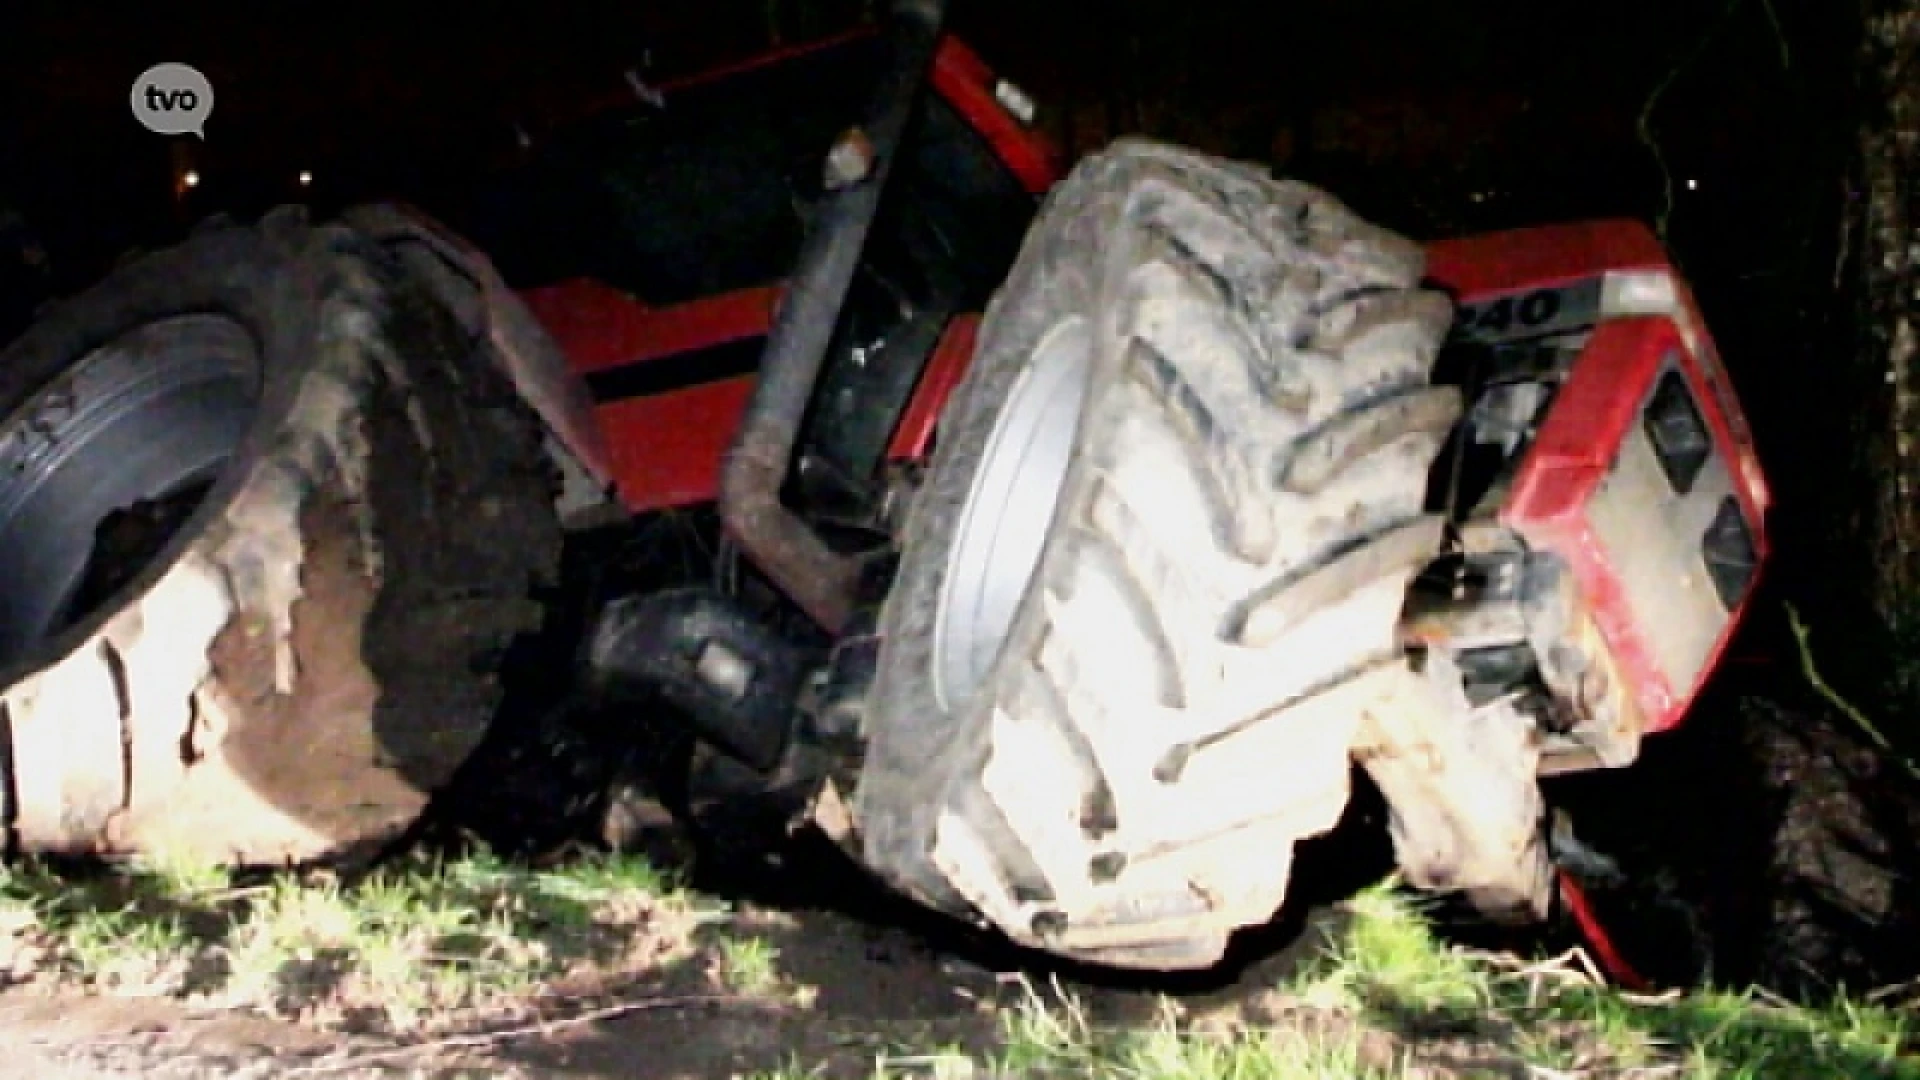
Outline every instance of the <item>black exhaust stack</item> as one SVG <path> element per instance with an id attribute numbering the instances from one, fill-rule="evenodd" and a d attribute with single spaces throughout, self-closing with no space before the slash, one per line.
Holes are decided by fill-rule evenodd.
<path id="1" fill-rule="evenodd" d="M 890 57 L 864 123 L 847 131 L 832 148 L 824 165 L 828 190 L 799 255 L 769 336 L 754 389 L 720 479 L 719 510 L 724 527 L 752 560 L 798 606 L 829 632 L 839 632 L 848 620 L 860 569 L 858 561 L 834 552 L 814 529 L 780 500 L 802 423 L 902 139 L 923 91 L 944 20 L 946 0 L 895 0 L 890 10 Z"/>
<path id="2" fill-rule="evenodd" d="M 823 163 L 826 193 L 805 239 L 767 341 L 756 385 L 721 474 L 719 508 L 722 524 L 753 562 L 806 614 L 830 632 L 840 632 L 851 617 L 864 563 L 832 550 L 813 527 L 785 506 L 781 500 L 800 430 L 898 150 L 923 91 L 943 21 L 945 0 L 895 0 L 891 10 L 890 57 L 864 121 L 840 136 Z M 583 691 L 601 705 L 637 705 L 663 698 L 683 712 L 698 738 L 763 775 L 773 775 L 788 762 L 796 729 L 798 701 L 808 676 L 822 657 L 785 639 L 729 598 L 709 588 L 695 587 L 616 598 L 595 615 L 581 659 Z"/>

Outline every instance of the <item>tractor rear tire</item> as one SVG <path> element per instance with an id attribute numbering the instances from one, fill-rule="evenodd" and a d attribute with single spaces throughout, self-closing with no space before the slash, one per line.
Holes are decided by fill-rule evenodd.
<path id="1" fill-rule="evenodd" d="M 947 409 L 930 469 L 908 518 L 899 570 L 878 618 L 879 659 L 862 718 L 865 752 L 849 809 L 859 853 L 885 879 L 931 906 L 995 926 L 1018 942 L 1101 965 L 1186 970 L 1216 963 L 1234 929 L 1269 921 L 1285 898 L 1294 843 L 1332 828 L 1349 797 L 1350 750 L 1364 710 L 1406 666 L 1395 633 L 1409 576 L 1440 549 L 1441 521 L 1422 511 L 1430 466 L 1460 410 L 1456 391 L 1430 385 L 1431 367 L 1452 313 L 1446 297 L 1420 288 L 1425 260 L 1416 245 L 1364 222 L 1326 194 L 1248 166 L 1130 139 L 1082 162 L 1050 197 L 984 320 L 972 369 Z"/>
<path id="2" fill-rule="evenodd" d="M 510 641 L 541 617 L 532 590 L 557 570 L 561 537 L 537 423 L 487 352 L 392 254 L 347 228 L 310 226 L 299 211 L 277 211 L 253 227 L 214 223 L 176 247 L 127 262 L 95 288 L 53 307 L 0 356 L 0 731 L 5 732 L 6 819 L 20 850 L 258 866 L 366 855 L 409 825 L 489 726 L 501 692 L 496 675 Z"/>

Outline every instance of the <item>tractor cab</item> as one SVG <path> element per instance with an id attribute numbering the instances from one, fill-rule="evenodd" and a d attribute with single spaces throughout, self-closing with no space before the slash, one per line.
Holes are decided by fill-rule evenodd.
<path id="1" fill-rule="evenodd" d="M 491 260 L 552 335 L 591 391 L 612 457 L 620 504 L 634 514 L 712 502 L 718 494 L 720 465 L 758 368 L 782 288 L 835 180 L 823 153 L 860 118 L 888 59 L 889 39 L 862 31 L 605 100 L 530 133 L 523 160 L 438 212 Z M 922 450 L 932 428 L 927 405 L 913 406 L 916 388 L 963 358 L 973 319 L 1010 265 L 1042 193 L 1058 178 L 1057 156 L 1032 125 L 1032 105 L 957 39 L 942 36 L 934 49 L 925 87 L 836 324 L 792 475 L 807 496 L 840 504 L 844 512 L 873 512 L 884 492 L 884 464 Z"/>

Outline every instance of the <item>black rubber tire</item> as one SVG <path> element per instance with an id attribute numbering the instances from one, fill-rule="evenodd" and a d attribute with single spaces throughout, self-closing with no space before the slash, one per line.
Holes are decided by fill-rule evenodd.
<path id="1" fill-rule="evenodd" d="M 0 417 L 36 403 L 94 350 L 184 347 L 151 330 L 189 313 L 235 324 L 251 342 L 260 398 L 242 442 L 190 517 L 121 590 L 0 674 L 0 712 L 9 741 L 9 820 L 19 846 L 28 851 L 181 857 L 227 864 L 280 864 L 367 853 L 406 827 L 484 734 L 501 695 L 496 671 L 510 641 L 541 617 L 532 591 L 556 575 L 562 539 L 554 505 L 557 478 L 541 452 L 540 427 L 486 351 L 390 252 L 342 226 L 312 227 L 300 211 L 284 210 L 251 227 L 212 225 L 176 247 L 129 261 L 92 289 L 53 307 L 0 356 Z"/>
<path id="2" fill-rule="evenodd" d="M 1269 921 L 1286 893 L 1293 843 L 1334 825 L 1348 797 L 1350 742 L 1385 673 L 1405 671 L 1394 635 L 1408 576 L 1439 549 L 1440 522 L 1421 511 L 1430 465 L 1460 409 L 1456 391 L 1430 386 L 1430 369 L 1452 312 L 1444 296 L 1420 289 L 1424 257 L 1414 244 L 1363 222 L 1326 194 L 1252 167 L 1129 139 L 1082 162 L 1049 198 L 983 324 L 974 364 L 945 414 L 930 472 L 908 520 L 899 575 L 880 615 L 880 661 L 863 719 L 866 751 L 851 805 L 858 852 L 882 877 L 929 904 L 997 927 L 1019 942 L 1101 964 L 1158 969 L 1200 968 L 1216 962 L 1235 928 Z M 933 622 L 957 528 L 998 413 L 1044 335 L 1076 317 L 1092 323 L 1092 375 L 1073 458 L 1038 566 L 979 691 L 949 713 L 933 691 Z"/>

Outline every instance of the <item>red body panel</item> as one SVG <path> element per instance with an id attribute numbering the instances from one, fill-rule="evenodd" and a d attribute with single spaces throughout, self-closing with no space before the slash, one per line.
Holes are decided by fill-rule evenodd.
<path id="1" fill-rule="evenodd" d="M 1660 311 L 1677 323 L 1733 441 L 1724 447 L 1740 469 L 1740 492 L 1762 514 L 1771 503 L 1771 494 L 1759 465 L 1750 430 L 1692 294 L 1676 271 L 1659 240 L 1643 224 L 1626 218 L 1515 230 L 1436 242 L 1428 247 L 1428 276 L 1465 303 L 1622 272 L 1643 271 L 1666 275 L 1672 283 L 1673 300 Z"/>
<path id="2" fill-rule="evenodd" d="M 599 406 L 598 416 L 611 448 L 613 466 L 622 503 L 636 513 L 713 501 L 717 496 L 722 464 L 754 385 L 752 378 L 738 377 L 654 395 L 639 396 Z"/>
<path id="3" fill-rule="evenodd" d="M 897 461 L 910 461 L 922 458 L 931 450 L 934 434 L 947 401 L 965 374 L 973 356 L 979 322 L 979 315 L 962 314 L 951 321 L 932 353 L 916 390 L 903 413 L 888 449 L 889 459 Z"/>
<path id="4" fill-rule="evenodd" d="M 573 371 L 584 376 L 763 334 L 769 329 L 781 289 L 773 286 L 735 291 L 664 308 L 648 307 L 621 290 L 585 279 L 522 291 L 522 298 L 551 333 L 564 343 Z"/>
<path id="5" fill-rule="evenodd" d="M 1745 421 L 1691 295 L 1675 273 L 1656 238 L 1638 223 L 1619 221 L 1533 229 L 1446 242 L 1429 249 L 1429 268 L 1434 280 L 1455 290 L 1463 304 L 1507 294 L 1627 272 L 1662 284 L 1647 294 L 1669 301 L 1601 313 L 1601 321 L 1557 397 L 1520 469 L 1500 518 L 1538 547 L 1554 550 L 1568 560 L 1605 642 L 1629 681 L 1649 734 L 1679 724 L 1700 685 L 1671 686 L 1650 654 L 1646 636 L 1626 602 L 1622 580 L 1604 556 L 1586 512 L 1665 356 L 1674 353 L 1731 475 L 1732 487 L 1753 537 L 1757 559 L 1764 565 L 1767 549 L 1764 521 L 1770 498 Z M 1702 678 L 1717 662 L 1754 591 L 1749 584 L 1704 665 Z"/>
<path id="6" fill-rule="evenodd" d="M 1611 271 L 1671 268 L 1659 240 L 1637 222 L 1608 220 L 1510 231 L 1441 241 L 1428 246 L 1428 275 L 1467 302 L 1507 292 L 1547 287 L 1587 278 Z"/>
<path id="7" fill-rule="evenodd" d="M 1535 547 L 1555 551 L 1566 559 L 1607 645 L 1627 677 L 1645 723 L 1642 734 L 1662 731 L 1678 723 L 1699 685 L 1672 686 L 1652 656 L 1642 628 L 1629 607 L 1622 578 L 1606 558 L 1586 509 L 1611 469 L 1613 451 L 1639 417 L 1643 389 L 1651 385 L 1669 352 L 1678 349 L 1684 374 L 1704 398 L 1697 364 L 1692 363 L 1673 324 L 1659 317 L 1637 317 L 1605 323 L 1594 333 L 1586 355 L 1562 390 L 1518 474 L 1502 518 Z M 1703 413 L 1722 446 L 1731 444 L 1717 410 L 1703 400 Z M 1723 634 L 1704 668 L 1709 671 L 1727 642 Z M 1757 520 L 1750 502 L 1735 484 L 1750 521 Z"/>
<path id="8" fill-rule="evenodd" d="M 1029 191 L 1038 195 L 1050 189 L 1064 172 L 1059 150 L 1047 138 L 1010 115 L 995 96 L 996 77 L 976 52 L 953 37 L 943 38 L 936 52 L 931 78 L 933 87 L 994 149 L 996 154 Z"/>
<path id="9" fill-rule="evenodd" d="M 596 414 L 609 454 L 616 492 L 629 511 L 642 512 L 709 501 L 716 497 L 722 461 L 754 382 L 745 376 L 719 379 L 661 393 L 640 395 L 597 405 Z M 565 347 L 576 374 L 586 376 L 766 334 L 781 290 L 772 287 L 743 290 L 665 308 L 648 308 L 624 292 L 588 280 L 523 292 L 527 305 Z"/>

